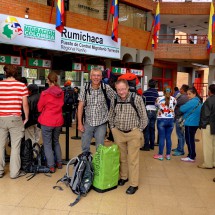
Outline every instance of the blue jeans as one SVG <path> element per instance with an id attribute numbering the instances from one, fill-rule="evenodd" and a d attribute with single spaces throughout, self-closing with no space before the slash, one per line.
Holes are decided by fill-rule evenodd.
<path id="1" fill-rule="evenodd" d="M 163 118 L 161 119 L 157 119 L 157 125 L 159 137 L 159 155 L 163 155 L 164 146 L 165 144 L 165 139 L 166 141 L 166 155 L 170 155 L 171 151 L 172 142 L 171 140 L 171 136 L 174 126 L 174 120 L 173 118 L 165 119 L 167 118 Z"/>
<path id="2" fill-rule="evenodd" d="M 54 154 L 55 152 L 56 160 L 58 163 L 62 163 L 61 150 L 61 148 L 59 142 L 59 138 L 61 131 L 62 126 L 56 127 L 54 127 L 41 125 L 42 135 L 44 148 L 45 154 L 47 161 L 47 166 L 50 167 L 54 167 L 55 163 L 55 161 Z M 53 152 L 54 149 L 54 153 Z"/>
<path id="3" fill-rule="evenodd" d="M 155 136 L 155 129 L 156 115 L 156 111 L 147 111 L 148 120 L 148 124 L 146 128 L 145 127 L 144 136 L 144 146 L 145 148 L 149 148 L 149 144 L 151 148 L 154 148 Z"/>
<path id="4" fill-rule="evenodd" d="M 195 145 L 195 134 L 198 128 L 198 126 L 185 126 L 185 136 L 186 142 L 188 149 L 188 156 L 189 158 L 194 160 L 196 156 Z"/>
<path id="5" fill-rule="evenodd" d="M 91 126 L 87 123 L 85 121 L 84 128 L 85 130 L 82 135 L 82 151 L 85 152 L 89 152 L 90 150 L 90 146 L 92 138 L 94 137 L 96 142 L 96 148 L 98 148 L 99 144 L 100 144 L 104 145 L 104 141 L 106 133 L 107 127 L 107 123 L 101 124 L 103 125 L 95 126 Z"/>
<path id="6" fill-rule="evenodd" d="M 178 119 L 175 120 L 176 132 L 178 139 L 177 151 L 183 154 L 184 154 L 184 148 L 185 140 L 185 136 L 184 131 L 181 130 L 178 122 Z"/>

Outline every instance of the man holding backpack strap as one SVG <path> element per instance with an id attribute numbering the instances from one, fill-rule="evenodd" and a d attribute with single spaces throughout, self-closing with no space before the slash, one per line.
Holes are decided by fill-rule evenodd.
<path id="1" fill-rule="evenodd" d="M 125 193 L 129 194 L 134 194 L 138 190 L 139 178 L 139 150 L 141 143 L 143 140 L 143 131 L 147 124 L 148 120 L 147 115 L 143 101 L 142 96 L 135 95 L 134 100 L 134 104 L 136 108 L 136 111 L 133 105 L 132 107 L 131 100 L 132 95 L 133 97 L 133 93 L 129 92 L 129 86 L 126 80 L 122 79 L 117 81 L 115 85 L 117 93 L 117 101 L 118 99 L 116 106 L 113 98 L 111 104 L 109 115 L 109 122 L 111 130 L 113 134 L 114 139 L 116 143 L 119 147 L 120 153 L 120 179 L 117 185 L 123 186 L 128 180 L 129 175 L 130 186 Z"/>
<path id="2" fill-rule="evenodd" d="M 100 144 L 104 144 L 104 141 L 107 127 L 108 113 L 108 105 L 106 99 L 106 95 L 109 100 L 114 97 L 115 93 L 112 88 L 108 85 L 101 83 L 102 77 L 102 71 L 97 68 L 93 68 L 90 73 L 90 77 L 91 81 L 87 90 L 86 91 L 86 87 L 82 89 L 79 96 L 78 115 L 78 130 L 83 133 L 82 138 L 82 152 L 86 152 L 90 151 L 90 146 L 91 140 L 94 135 L 96 142 L 96 148 Z M 85 116 L 85 121 L 84 124 L 82 120 L 83 118 L 83 113 Z M 104 88 L 106 94 L 104 96 Z"/>

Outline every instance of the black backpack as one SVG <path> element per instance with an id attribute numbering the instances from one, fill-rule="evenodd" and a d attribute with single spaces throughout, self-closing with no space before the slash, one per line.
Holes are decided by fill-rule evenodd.
<path id="1" fill-rule="evenodd" d="M 48 167 L 46 165 L 46 160 L 43 145 L 41 147 L 38 143 L 34 143 L 32 147 L 32 143 L 31 139 L 27 139 L 21 143 L 21 150 L 20 154 L 21 162 L 21 169 L 27 173 L 33 173 L 27 177 L 28 179 L 29 180 L 33 178 L 37 173 L 49 173 L 50 171 Z"/>
<path id="2" fill-rule="evenodd" d="M 75 99 L 74 90 L 70 87 L 65 87 L 64 92 L 64 104 L 67 105 L 74 105 L 75 103 Z"/>
<path id="3" fill-rule="evenodd" d="M 66 175 L 62 178 L 57 181 L 57 183 L 61 181 L 62 182 L 69 186 L 73 193 L 77 194 L 78 196 L 74 202 L 70 204 L 70 206 L 74 206 L 76 204 L 80 201 L 81 196 L 86 196 L 87 194 L 90 190 L 93 183 L 94 169 L 93 171 L 92 160 L 92 156 L 90 152 L 83 152 L 83 153 L 72 159 L 68 162 L 66 169 Z M 71 176 L 69 171 L 72 164 L 73 166 L 73 172 L 72 176 Z M 63 189 L 59 186 L 54 186 L 53 189 L 58 188 L 61 190 Z"/>

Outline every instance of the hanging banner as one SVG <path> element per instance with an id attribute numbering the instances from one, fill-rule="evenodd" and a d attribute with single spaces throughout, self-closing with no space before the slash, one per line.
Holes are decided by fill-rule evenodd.
<path id="1" fill-rule="evenodd" d="M 55 30 L 55 25 L 22 18 L 0 14 L 0 43 L 18 45 L 31 47 L 44 49 L 61 51 L 74 53 L 81 54 L 97 56 L 109 58 L 120 59 L 120 55 L 121 39 L 117 42 L 113 41 L 110 36 L 99 34 L 97 33 L 70 28 L 65 27 L 62 33 Z"/>
<path id="2" fill-rule="evenodd" d="M 138 76 L 143 76 L 143 70 L 134 69 L 130 69 L 130 73 L 132 73 Z"/>
<path id="3" fill-rule="evenodd" d="M 128 69 L 124 68 L 112 67 L 112 71 L 113 73 L 122 74 L 126 74 L 126 70 Z"/>
<path id="4" fill-rule="evenodd" d="M 42 59 L 32 58 L 27 58 L 27 59 L 26 63 L 27 61 L 26 67 L 30 67 L 41 68 L 45 68 L 50 69 L 51 67 L 51 60 Z"/>
<path id="5" fill-rule="evenodd" d="M 87 64 L 87 70 L 90 71 L 92 70 L 90 69 L 97 68 L 98 68 L 102 70 L 103 72 L 104 70 L 104 66 L 103 65 L 99 65 Z"/>
<path id="6" fill-rule="evenodd" d="M 2 55 L 0 53 L 0 64 L 10 64 L 17 65 L 21 65 L 21 61 L 22 63 L 21 57 L 16 56 Z"/>

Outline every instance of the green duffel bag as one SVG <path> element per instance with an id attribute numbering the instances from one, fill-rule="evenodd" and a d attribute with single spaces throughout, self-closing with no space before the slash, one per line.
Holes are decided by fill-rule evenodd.
<path id="1" fill-rule="evenodd" d="M 108 147 L 101 145 L 100 144 L 93 158 L 93 162 L 92 160 L 94 171 L 93 189 L 100 193 L 108 191 L 117 188 L 119 177 L 119 164 L 120 166 L 119 157 L 119 150 L 117 145 L 115 144 L 112 145 Z"/>

